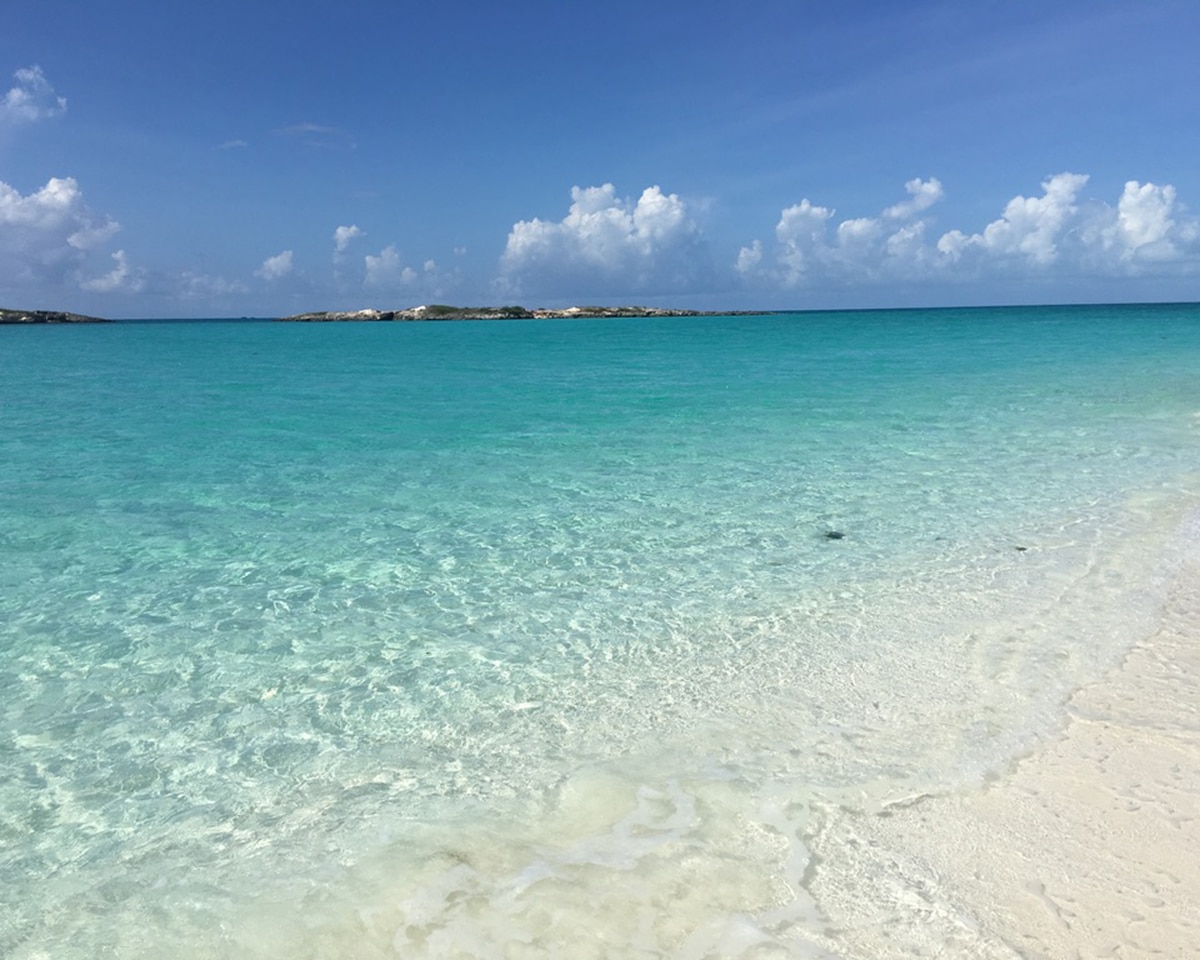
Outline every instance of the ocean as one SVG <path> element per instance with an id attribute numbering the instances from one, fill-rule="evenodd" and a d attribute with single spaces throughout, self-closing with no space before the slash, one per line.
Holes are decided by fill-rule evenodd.
<path id="1" fill-rule="evenodd" d="M 1065 724 L 1065 700 L 1154 631 L 1173 569 L 1195 543 L 1200 492 L 1200 304 L 870 311 L 692 318 L 405 323 L 149 322 L 0 328 L 0 955 L 9 958 L 884 957 L 901 941 L 934 955 L 1020 956 L 975 923 L 953 894 L 899 871 L 875 929 L 850 928 L 843 906 L 881 866 L 854 844 L 854 823 L 905 804 L 987 788 Z"/>

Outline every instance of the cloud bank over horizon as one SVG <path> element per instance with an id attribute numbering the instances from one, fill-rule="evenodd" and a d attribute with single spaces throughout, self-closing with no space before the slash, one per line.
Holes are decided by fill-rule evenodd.
<path id="1" fill-rule="evenodd" d="M 751 288 L 786 290 L 832 284 L 898 282 L 963 282 L 998 280 L 1044 280 L 1061 276 L 1128 277 L 1193 275 L 1200 264 L 1200 224 L 1178 202 L 1174 186 L 1128 181 L 1115 204 L 1080 196 L 1090 177 L 1066 171 L 1043 180 L 1041 196 L 1013 196 L 998 217 L 976 233 L 950 228 L 935 238 L 931 208 L 945 196 L 941 181 L 914 179 L 905 184 L 910 197 L 873 216 L 835 221 L 835 210 L 806 200 L 782 210 L 772 246 L 756 240 L 740 249 L 734 267 Z"/>
<path id="2" fill-rule="evenodd" d="M 1015 290 L 1064 280 L 1185 279 L 1200 274 L 1200 222 L 1185 209 L 1172 185 L 1129 180 L 1113 202 L 1085 195 L 1089 175 L 1063 171 L 1043 179 L 1039 194 L 1013 196 L 990 222 L 975 230 L 937 228 L 937 213 L 948 191 L 937 177 L 910 179 L 903 196 L 873 216 L 838 218 L 836 209 L 805 198 L 782 208 L 769 241 L 751 240 L 723 266 L 712 262 L 709 240 L 693 212 L 703 206 L 652 184 L 634 199 L 620 196 L 614 184 L 572 188 L 570 208 L 561 220 L 521 219 L 512 225 L 493 273 L 475 278 L 475 289 L 488 288 L 495 302 L 618 302 L 706 296 L 725 298 L 716 307 L 783 303 L 821 307 L 798 300 L 851 290 L 869 300 L 871 290 L 921 289 L 932 301 L 978 287 Z M 8 298 L 27 288 L 26 299 L 45 299 L 55 288 L 98 296 L 152 293 L 162 302 L 211 302 L 236 311 L 239 301 L 256 295 L 250 276 L 262 282 L 259 289 L 353 305 L 382 297 L 423 303 L 455 298 L 469 286 L 459 266 L 445 270 L 433 257 L 407 262 L 394 242 L 362 258 L 354 271 L 348 248 L 367 234 L 358 224 L 341 224 L 332 231 L 333 261 L 312 259 L 301 241 L 229 278 L 190 268 L 146 270 L 123 248 L 105 250 L 120 227 L 114 218 L 91 211 L 76 180 L 56 177 L 27 195 L 0 181 L 0 290 Z"/>
<path id="3" fill-rule="evenodd" d="M 1129 180 L 1114 203 L 1082 195 L 1090 176 L 1065 171 L 1045 178 L 1039 195 L 1013 197 L 992 221 L 976 231 L 936 228 L 936 209 L 947 193 L 938 177 L 910 179 L 904 186 L 907 196 L 872 216 L 838 219 L 835 208 L 804 199 L 782 209 L 770 243 L 756 239 L 741 247 L 725 272 L 710 263 L 707 237 L 691 216 L 689 201 L 656 185 L 646 188 L 636 202 L 619 197 L 613 184 L 572 189 L 570 210 L 561 221 L 523 220 L 512 225 L 500 263 L 499 289 L 545 296 L 667 296 L 739 291 L 772 297 L 803 291 L 923 284 L 930 290 L 969 284 L 1043 282 L 1077 278 L 1176 278 L 1195 275 L 1200 267 L 1200 222 L 1183 208 L 1173 186 Z"/>

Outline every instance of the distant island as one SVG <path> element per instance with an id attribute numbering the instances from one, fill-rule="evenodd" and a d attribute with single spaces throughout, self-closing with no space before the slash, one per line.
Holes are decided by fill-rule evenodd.
<path id="1" fill-rule="evenodd" d="M 440 304 L 432 304 L 396 310 L 363 309 L 355 311 L 328 311 L 304 313 L 278 319 L 285 322 L 413 321 L 493 320 L 514 319 L 540 319 L 686 317 L 705 316 L 762 315 L 772 311 L 705 311 L 635 306 L 578 306 L 561 309 L 529 309 L 519 306 L 481 307 L 458 307 Z"/>
<path id="2" fill-rule="evenodd" d="M 739 310 L 697 310 L 636 306 L 576 306 L 560 309 L 530 309 L 520 306 L 459 307 L 441 304 L 432 304 L 393 310 L 363 309 L 352 311 L 317 311 L 276 318 L 279 322 L 424 321 L 608 318 L 631 318 L 770 315 L 781 311 Z M 0 308 L 0 324 L 114 323 L 108 319 L 61 311 Z"/>
<path id="3" fill-rule="evenodd" d="M 106 319 L 66 312 L 41 310 L 21 310 L 0 308 L 0 324 L 47 324 L 70 323 L 108 323 L 112 321 Z"/>

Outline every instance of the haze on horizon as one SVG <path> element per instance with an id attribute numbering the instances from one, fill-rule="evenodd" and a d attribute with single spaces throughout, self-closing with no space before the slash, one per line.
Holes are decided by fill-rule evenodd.
<path id="1" fill-rule="evenodd" d="M 236 316 L 425 303 L 498 304 L 638 303 L 706 309 L 775 309 L 1198 299 L 1200 171 L 1199 7 L 1183 0 L 965 4 L 940 0 L 830 4 L 765 0 L 746 10 L 715 1 L 568 5 L 545 0 L 499 5 L 470 0 L 437 6 L 352 0 L 339 5 L 121 0 L 99 6 L 46 0 L 0 17 L 0 305 L 69 310 L 103 316 Z"/>

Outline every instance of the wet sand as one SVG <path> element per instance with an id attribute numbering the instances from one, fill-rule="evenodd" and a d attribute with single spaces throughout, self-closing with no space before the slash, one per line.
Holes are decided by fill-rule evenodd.
<path id="1" fill-rule="evenodd" d="M 1009 774 L 973 793 L 924 800 L 856 823 L 857 841 L 919 883 L 907 887 L 919 895 L 921 882 L 949 897 L 953 906 L 941 918 L 948 955 L 1044 958 L 1200 958 L 1200 552 L 1193 548 L 1174 583 L 1159 631 L 1134 647 L 1119 666 L 1098 682 L 1079 690 L 1067 704 L 1070 720 L 1062 734 L 1016 764 Z"/>

